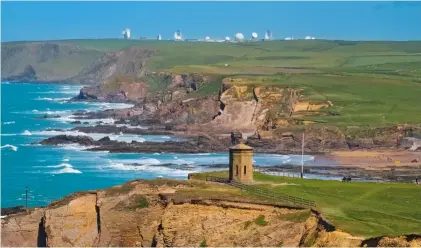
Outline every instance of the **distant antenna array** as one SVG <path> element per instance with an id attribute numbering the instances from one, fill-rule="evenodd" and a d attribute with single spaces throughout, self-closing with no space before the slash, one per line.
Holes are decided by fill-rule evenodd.
<path id="1" fill-rule="evenodd" d="M 233 39 L 232 39 L 228 36 L 223 39 L 211 39 L 210 36 L 206 36 L 205 39 L 200 40 L 198 41 L 217 42 L 242 42 L 246 39 L 243 33 L 236 33 Z M 185 39 L 182 34 L 180 30 L 176 30 L 173 37 L 175 41 L 184 41 Z M 268 29 L 266 31 L 262 40 L 273 40 L 273 35 L 272 31 Z M 131 37 L 131 31 L 128 27 L 122 31 L 123 38 L 126 39 L 130 39 Z M 257 41 L 259 36 L 257 32 L 252 32 L 251 35 L 250 41 Z M 316 38 L 312 36 L 307 36 L 303 39 L 308 40 L 315 40 Z M 162 38 L 161 34 L 156 35 L 156 40 L 162 40 Z M 296 39 L 292 36 L 293 37 L 286 37 L 285 40 L 294 40 Z M 189 40 L 185 40 L 188 41 L 197 41 L 197 39 L 191 39 Z"/>

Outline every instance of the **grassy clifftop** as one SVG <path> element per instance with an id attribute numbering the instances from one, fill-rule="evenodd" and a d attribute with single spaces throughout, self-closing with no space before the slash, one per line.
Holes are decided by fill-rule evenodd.
<path id="1" fill-rule="evenodd" d="M 110 40 L 73 40 L 68 42 L 84 48 L 100 51 L 118 50 L 133 46 L 140 46 L 157 50 L 158 54 L 151 60 L 150 67 L 154 69 L 169 69 L 179 72 L 185 72 L 220 73 L 224 74 L 237 73 L 270 74 L 283 71 L 278 67 L 323 69 L 332 68 L 348 68 L 373 65 L 396 64 L 390 66 L 402 69 L 412 65 L 397 65 L 405 63 L 421 62 L 421 41 L 396 42 L 386 41 L 382 42 L 356 41 L 299 40 L 293 41 L 273 41 L 241 43 L 217 43 L 193 42 L 154 41 L 108 39 Z M 382 66 L 373 66 L 370 70 L 388 69 Z M 230 69 L 224 68 L 225 64 L 229 64 Z M 421 72 L 417 71 L 419 77 Z"/>
<path id="2" fill-rule="evenodd" d="M 386 125 L 421 122 L 421 41 L 394 42 L 388 41 L 338 41 L 316 40 L 274 41 L 234 43 L 184 42 L 110 39 L 100 40 L 68 40 L 45 42 L 15 42 L 2 44 L 2 75 L 18 75 L 30 65 L 34 68 L 38 80 L 49 80 L 75 78 L 81 79 L 106 71 L 117 63 L 106 59 L 114 57 L 110 53 L 135 47 L 141 47 L 153 52 L 152 56 L 146 57 L 141 69 L 146 72 L 166 72 L 176 74 L 184 74 L 197 73 L 211 76 L 218 79 L 201 85 L 199 91 L 191 93 L 188 97 L 198 97 L 218 94 L 222 79 L 229 77 L 239 79 L 238 83 L 253 86 L 271 85 L 277 87 L 284 87 L 304 89 L 302 100 L 314 102 L 332 102 L 333 106 L 320 111 L 322 115 L 302 116 L 304 120 L 341 125 Z M 155 92 L 165 88 L 167 84 L 158 82 L 153 78 L 142 78 Z M 116 65 L 121 72 L 132 71 L 126 69 L 133 64 L 127 55 L 120 59 L 127 62 L 124 67 Z M 101 63 L 92 63 L 102 57 Z M 37 53 L 40 46 L 43 52 Z"/>
<path id="3" fill-rule="evenodd" d="M 421 205 L 421 198 L 419 197 L 420 189 L 414 184 L 376 183 L 368 183 L 359 182 L 345 183 L 338 181 L 315 180 L 273 176 L 254 172 L 254 179 L 258 184 L 255 186 L 272 190 L 284 194 L 303 198 L 316 201 L 317 209 L 335 225 L 339 229 L 357 235 L 368 237 L 384 235 L 401 235 L 405 233 L 414 233 L 419 234 L 421 230 L 421 210 L 415 206 Z M 204 180 L 209 175 L 226 178 L 228 177 L 227 172 L 210 172 L 192 175 L 192 179 Z"/>

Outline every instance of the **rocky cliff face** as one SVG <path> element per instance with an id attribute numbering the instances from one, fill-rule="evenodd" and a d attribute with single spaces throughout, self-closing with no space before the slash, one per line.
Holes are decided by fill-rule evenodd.
<path id="1" fill-rule="evenodd" d="M 126 49 L 114 52 L 105 53 L 103 56 L 96 60 L 89 66 L 83 69 L 79 74 L 69 80 L 83 84 L 95 84 L 112 81 L 118 76 L 123 76 L 131 78 L 137 78 L 142 76 L 145 72 L 145 65 L 149 58 L 153 55 L 153 51 L 149 49 L 138 47 L 131 47 Z"/>
<path id="2" fill-rule="evenodd" d="M 59 42 L 14 42 L 10 43 L 1 43 L 2 60 L 1 79 L 7 81 L 23 81 L 60 82 L 86 84 L 97 84 L 113 80 L 117 76 L 127 76 L 132 78 L 136 78 L 144 74 L 146 63 L 153 54 L 153 50 L 137 47 L 131 47 L 123 50 L 103 53 L 95 50 L 82 48 L 74 44 Z"/>
<path id="3" fill-rule="evenodd" d="M 281 244 L 289 246 L 298 246 L 304 229 L 304 223 L 300 222 L 285 221 L 278 216 L 291 214 L 298 211 L 255 203 L 239 202 L 221 199 L 196 200 L 179 193 L 198 186 L 187 182 L 151 183 L 135 181 L 127 184 L 102 191 L 81 193 L 77 193 L 52 204 L 46 208 L 36 209 L 27 212 L 9 216 L 2 220 L 2 246 L 148 246 L 166 247 L 171 246 L 198 246 L 204 242 L 209 246 L 276 246 Z"/>
<path id="4" fill-rule="evenodd" d="M 1 43 L 2 63 L 1 73 L 2 75 L 2 80 L 31 81 L 56 81 L 65 80 L 79 73 L 83 68 L 91 63 L 91 59 L 97 58 L 102 53 L 94 51 L 89 51 L 72 44 L 49 42 L 33 42 L 29 43 L 23 42 L 15 42 L 11 43 Z M 60 60 L 65 58 L 71 63 L 76 60 L 79 61 L 70 67 L 72 68 L 62 68 L 69 64 L 62 64 Z"/>
<path id="5" fill-rule="evenodd" d="M 290 209 L 272 203 L 264 203 L 237 193 L 234 189 L 219 185 L 193 181 L 155 180 L 153 181 L 134 181 L 108 189 L 97 191 L 75 193 L 51 204 L 47 207 L 32 209 L 22 213 L 12 214 L 1 220 L 1 246 L 52 247 L 65 246 L 69 247 L 110 246 L 164 247 L 183 246 L 297 246 L 359 246 L 365 244 L 372 246 L 392 244 L 399 244 L 403 246 L 420 246 L 421 237 L 415 235 L 404 237 L 382 237 L 365 240 L 337 230 L 317 212 L 308 210 Z"/>
<path id="6" fill-rule="evenodd" d="M 146 97 L 148 90 L 148 85 L 142 82 L 114 82 L 112 87 L 106 87 L 109 85 L 106 83 L 95 86 L 91 86 L 82 88 L 78 96 L 71 99 L 74 101 L 90 101 L 113 102 L 125 102 L 129 101 L 132 102 L 137 102 L 141 101 Z"/>
<path id="7" fill-rule="evenodd" d="M 303 97 L 301 89 L 287 88 L 275 86 L 258 86 L 246 84 L 242 84 L 235 79 L 227 78 L 222 82 L 220 96 L 221 108 L 218 115 L 213 122 L 215 125 L 222 126 L 250 129 L 255 130 L 268 130 L 276 128 L 278 126 L 285 126 L 297 124 L 309 124 L 294 118 L 301 116 L 316 114 L 318 109 L 330 107 L 331 102 L 321 103 L 314 103 L 300 99 Z"/>

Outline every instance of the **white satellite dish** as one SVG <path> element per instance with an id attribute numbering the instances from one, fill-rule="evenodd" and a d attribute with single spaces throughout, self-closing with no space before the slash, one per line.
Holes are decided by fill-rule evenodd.
<path id="1" fill-rule="evenodd" d="M 230 37 L 226 36 L 228 37 L 225 37 L 225 41 L 230 41 Z"/>
<path id="2" fill-rule="evenodd" d="M 256 32 L 253 32 L 252 35 L 252 39 L 257 39 L 258 35 Z"/>
<path id="3" fill-rule="evenodd" d="M 238 41 L 243 41 L 244 39 L 244 35 L 242 33 L 238 33 L 235 35 L 235 39 Z"/>

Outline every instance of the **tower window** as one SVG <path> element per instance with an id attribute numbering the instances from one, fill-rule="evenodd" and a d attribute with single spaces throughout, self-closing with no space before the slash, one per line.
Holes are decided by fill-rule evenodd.
<path id="1" fill-rule="evenodd" d="M 239 173 L 239 167 L 240 166 L 236 165 L 236 173 L 237 177 Z"/>
<path id="2" fill-rule="evenodd" d="M 246 170 L 246 166 L 244 166 L 244 174 L 245 176 L 247 171 Z"/>

